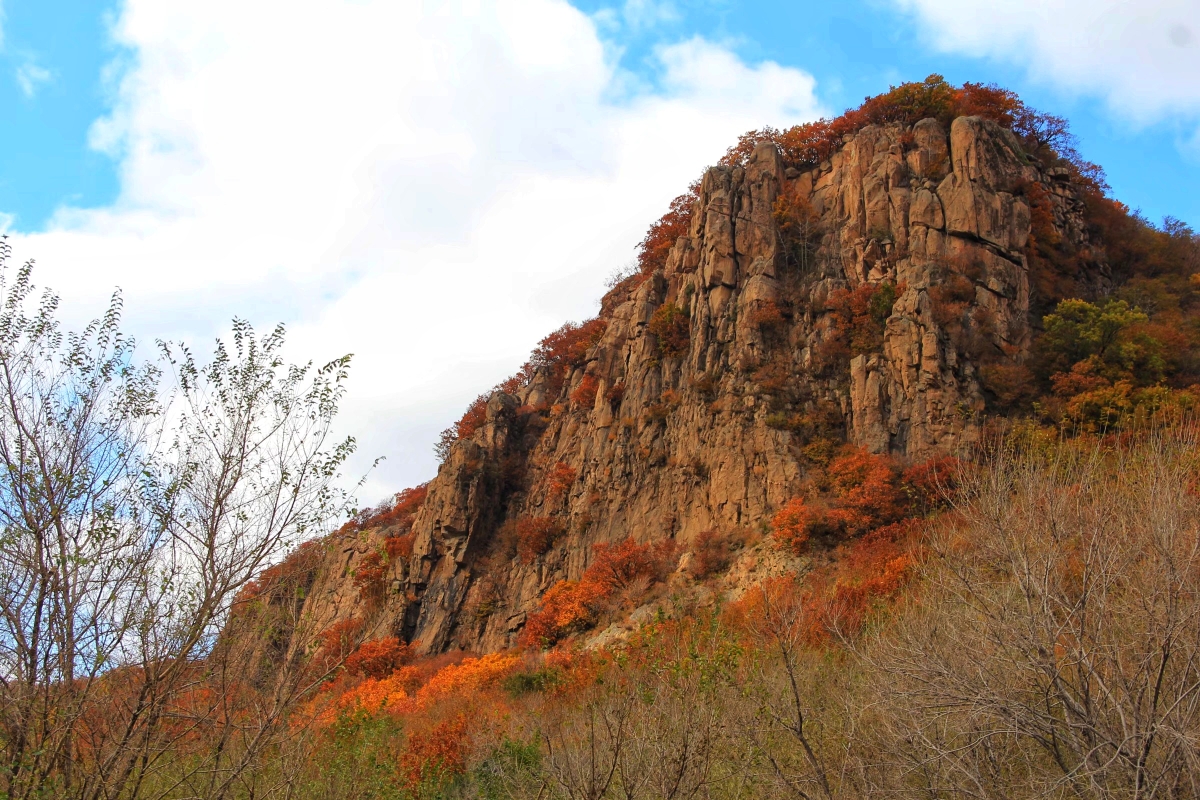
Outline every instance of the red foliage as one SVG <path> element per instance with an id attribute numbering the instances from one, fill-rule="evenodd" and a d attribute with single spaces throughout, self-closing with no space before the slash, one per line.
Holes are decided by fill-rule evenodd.
<path id="1" fill-rule="evenodd" d="M 372 640 L 363 643 L 345 659 L 344 666 L 349 674 L 358 674 L 371 678 L 384 678 L 400 667 L 412 660 L 413 654 L 410 646 L 401 642 L 395 637 Z"/>
<path id="2" fill-rule="evenodd" d="M 547 476 L 546 480 L 548 496 L 556 502 L 567 494 L 575 483 L 577 476 L 576 470 L 561 461 L 556 463 Z"/>
<path id="3" fill-rule="evenodd" d="M 696 181 L 688 187 L 688 192 L 674 199 L 667 213 L 651 225 L 646 235 L 638 247 L 638 262 L 641 272 L 645 275 L 664 268 L 668 254 L 679 238 L 688 234 L 693 208 L 699 196 L 700 181 Z"/>
<path id="4" fill-rule="evenodd" d="M 830 362 L 880 350 L 883 343 L 884 327 L 897 295 L 897 289 L 890 284 L 864 284 L 852 290 L 838 290 L 831 292 L 827 302 L 833 318 L 832 337 L 825 343 L 823 355 L 825 361 Z"/>
<path id="5" fill-rule="evenodd" d="M 774 534 L 778 543 L 800 553 L 814 536 L 860 536 L 899 522 L 914 515 L 927 513 L 941 506 L 955 488 L 955 477 L 959 468 L 957 460 L 949 457 L 931 460 L 902 470 L 900 464 L 890 456 L 870 454 L 860 449 L 832 460 L 826 469 L 831 487 L 830 497 L 809 503 L 802 498 L 793 498 L 778 511 L 773 519 Z"/>
<path id="6" fill-rule="evenodd" d="M 357 617 L 339 621 L 316 636 L 317 650 L 314 664 L 321 673 L 325 672 L 343 662 L 354 650 L 357 639 L 363 629 L 363 621 Z"/>
<path id="7" fill-rule="evenodd" d="M 374 550 L 365 554 L 355 569 L 353 577 L 353 584 L 358 590 L 361 598 L 366 601 L 376 601 L 380 599 L 384 590 L 387 564 L 382 553 Z"/>
<path id="8" fill-rule="evenodd" d="M 574 404 L 586 410 L 594 406 L 596 396 L 598 389 L 598 379 L 593 375 L 588 374 L 583 377 L 578 387 L 571 393 L 570 398 Z"/>
<path id="9" fill-rule="evenodd" d="M 613 408 L 614 410 L 619 407 L 623 399 L 626 387 L 624 381 L 619 381 L 607 389 L 605 397 Z"/>
<path id="10" fill-rule="evenodd" d="M 916 506 L 918 513 L 927 513 L 944 505 L 953 495 L 957 488 L 957 478 L 962 467 L 958 459 L 949 456 L 934 459 L 911 466 L 903 473 L 902 482 Z"/>
<path id="11" fill-rule="evenodd" d="M 338 534 L 354 533 L 373 528 L 400 527 L 404 532 L 411 527 L 417 511 L 423 504 L 428 494 L 428 482 L 406 489 L 396 494 L 391 502 L 383 504 L 376 508 L 363 511 L 340 528 Z"/>
<path id="12" fill-rule="evenodd" d="M 544 594 L 538 611 L 530 615 L 519 639 L 523 646 L 548 646 L 573 633 L 591 626 L 608 601 L 617 593 L 634 587 L 640 579 L 650 582 L 663 580 L 675 564 L 674 542 L 666 541 L 656 545 L 638 544 L 630 538 L 614 544 L 597 544 L 594 549 L 595 557 L 579 581 L 559 581 Z"/>
<path id="13" fill-rule="evenodd" d="M 422 787 L 437 786 L 465 772 L 468 741 L 466 715 L 460 715 L 452 719 L 443 721 L 428 732 L 414 732 L 409 738 L 406 750 L 400 759 L 400 769 L 410 791 L 416 792 Z"/>
<path id="14" fill-rule="evenodd" d="M 729 565 L 732 555 L 729 537 L 716 530 L 707 530 L 698 534 L 692 546 L 692 556 L 689 565 L 689 570 L 695 578 L 702 579 L 724 570 Z"/>
<path id="15" fill-rule="evenodd" d="M 561 524 L 552 517 L 536 517 L 517 520 L 515 527 L 517 546 L 517 554 L 523 563 L 530 564 L 539 556 L 547 552 L 556 540 L 563 532 Z"/>
<path id="16" fill-rule="evenodd" d="M 631 537 L 614 544 L 601 543 L 594 546 L 594 560 L 585 572 L 582 582 L 594 585 L 606 596 L 630 587 L 637 578 L 660 580 L 674 567 L 674 542 L 667 539 L 656 544 L 637 544 Z"/>
<path id="17" fill-rule="evenodd" d="M 412 555 L 415 539 L 415 535 L 412 531 L 396 536 L 389 536 L 384 543 L 386 553 L 389 562 L 407 559 Z"/>
<path id="18" fill-rule="evenodd" d="M 1049 149 L 1054 155 L 1065 157 L 1086 178 L 1091 168 L 1078 158 L 1065 119 L 1039 113 L 1025 105 L 1015 93 L 993 85 L 965 83 L 960 87 L 951 86 L 941 75 L 934 74 L 919 82 L 906 83 L 893 87 L 887 92 L 864 100 L 863 104 L 831 120 L 822 119 L 781 131 L 770 127 L 744 134 L 720 161 L 727 165 L 743 165 L 760 142 L 769 141 L 778 145 L 786 163 L 801 168 L 814 166 L 827 159 L 842 146 L 844 137 L 868 125 L 900 124 L 909 126 L 925 118 L 937 118 L 946 128 L 958 116 L 984 116 L 1014 131 L 1031 150 Z"/>

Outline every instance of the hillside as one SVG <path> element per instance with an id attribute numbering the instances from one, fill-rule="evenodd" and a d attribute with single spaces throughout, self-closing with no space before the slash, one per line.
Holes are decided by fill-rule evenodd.
<path id="1" fill-rule="evenodd" d="M 828 495 L 827 465 L 847 448 L 915 464 L 966 452 L 1000 424 L 1017 419 L 1081 430 L 1116 427 L 1194 402 L 1196 238 L 1181 224 L 1158 230 L 1104 195 L 1102 173 L 1075 157 L 1064 121 L 1028 110 L 1014 95 L 991 87 L 951 87 L 935 76 L 921 84 L 907 84 L 841 117 L 786 131 L 751 132 L 672 206 L 643 241 L 639 271 L 620 280 L 604 298 L 598 318 L 550 334 L 519 374 L 478 399 L 441 441 L 442 463 L 436 479 L 359 518 L 300 556 L 298 615 L 317 630 L 345 630 L 362 642 L 396 636 L 420 653 L 493 652 L 533 641 L 521 635 L 551 586 L 581 579 L 600 546 L 651 545 L 670 548 L 679 568 L 640 579 L 688 584 L 698 549 L 743 549 L 722 561 L 719 591 L 735 595 L 765 576 L 796 570 L 796 554 L 762 539 L 774 515 L 792 499 Z M 309 642 L 283 630 L 262 656 L 268 662 Z M 272 593 L 270 575 L 250 592 Z M 582 623 L 557 627 L 551 641 Z"/>

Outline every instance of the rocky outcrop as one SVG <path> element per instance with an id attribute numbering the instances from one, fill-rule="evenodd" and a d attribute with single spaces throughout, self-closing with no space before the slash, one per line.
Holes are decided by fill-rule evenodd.
<path id="1" fill-rule="evenodd" d="M 385 596 L 366 605 L 349 581 L 358 564 L 389 532 L 374 530 L 333 540 L 304 610 L 321 628 L 355 615 L 368 620 L 367 636 L 399 635 L 427 653 L 459 648 L 485 652 L 510 646 L 543 592 L 556 581 L 581 575 L 597 542 L 673 538 L 685 544 L 705 529 L 761 528 L 776 508 L 798 492 L 824 443 L 843 441 L 913 459 L 954 451 L 977 440 L 989 399 L 986 370 L 1020 363 L 1029 355 L 1032 283 L 1026 253 L 1032 218 L 1028 186 L 1045 186 L 1056 235 L 1081 246 L 1087 242 L 1071 185 L 1026 156 L 1012 134 L 981 118 L 958 118 L 947 132 L 935 119 L 909 126 L 865 127 L 824 163 L 806 171 L 789 168 L 774 145 L 761 144 L 743 166 L 711 168 L 703 178 L 688 234 L 675 242 L 663 269 L 644 279 L 622 302 L 606 301 L 607 329 L 559 388 L 544 372 L 514 395 L 496 392 L 487 404 L 485 425 L 452 448 L 413 524 L 413 555 L 389 563 Z M 554 518 L 562 532 L 548 551 L 527 562 L 514 556 L 511 530 L 520 518 Z M 686 310 L 690 328 L 686 350 L 669 355 L 649 328 L 655 312 L 667 302 Z M 869 324 L 880 326 L 862 345 L 837 310 L 855 293 L 892 300 Z M 594 400 L 580 404 L 578 389 L 585 379 L 595 382 Z M 556 468 L 575 477 L 566 490 L 547 479 Z M 788 213 L 802 215 L 802 225 L 788 225 Z"/>

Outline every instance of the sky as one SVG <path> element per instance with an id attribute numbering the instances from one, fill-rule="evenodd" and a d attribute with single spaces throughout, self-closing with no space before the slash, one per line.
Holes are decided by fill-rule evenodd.
<path id="1" fill-rule="evenodd" d="M 154 339 L 182 340 L 203 349 L 240 316 L 264 330 L 284 321 L 294 358 L 321 362 L 353 352 L 353 377 L 340 428 L 359 439 L 354 475 L 382 456 L 359 496 L 367 504 L 436 474 L 432 443 L 472 399 L 516 370 L 539 339 L 566 320 L 593 317 L 607 276 L 630 263 L 647 225 L 744 131 L 768 125 L 779 127 L 835 114 L 894 84 L 940 73 L 953 82 L 994 82 L 1017 91 L 1031 106 L 1070 118 L 1084 157 L 1104 165 L 1115 196 L 1157 222 L 1168 214 L 1200 228 L 1200 2 L 1193 0 L 857 0 L 742 3 L 731 0 L 506 0 L 494 3 L 448 0 L 0 0 L 0 222 L 19 262 L 36 259 L 35 281 L 63 295 L 62 315 L 76 327 L 100 313 L 116 287 L 124 294 L 125 324 L 150 358 Z"/>

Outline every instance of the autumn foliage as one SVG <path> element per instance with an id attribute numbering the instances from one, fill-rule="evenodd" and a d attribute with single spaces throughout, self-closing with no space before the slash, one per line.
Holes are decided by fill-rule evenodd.
<path id="1" fill-rule="evenodd" d="M 675 564 L 674 546 L 670 541 L 653 544 L 638 544 L 629 538 L 613 544 L 596 544 L 592 562 L 578 581 L 559 581 L 543 595 L 539 610 L 528 618 L 520 640 L 527 646 L 546 646 L 593 625 L 607 605 L 624 592 L 643 590 L 654 582 L 663 580 Z"/>
<path id="2" fill-rule="evenodd" d="M 870 454 L 860 449 L 832 460 L 826 469 L 829 491 L 825 496 L 791 498 L 773 517 L 772 524 L 776 541 L 796 552 L 802 552 L 811 540 L 818 537 L 835 540 L 864 535 L 916 515 L 927 513 L 942 504 L 954 491 L 957 462 L 950 458 L 940 458 L 903 469 L 897 460 L 889 456 Z"/>
<path id="3" fill-rule="evenodd" d="M 699 196 L 700 185 L 698 181 L 689 186 L 688 192 L 674 199 L 665 215 L 652 224 L 646 235 L 638 247 L 638 263 L 642 276 L 647 275 L 665 266 L 667 255 L 680 237 L 687 235 L 691 221 L 693 207 Z"/>
<path id="4" fill-rule="evenodd" d="M 517 554 L 523 563 L 529 564 L 548 551 L 553 544 L 564 532 L 562 525 L 557 519 L 549 517 L 520 518 L 515 525 Z"/>
<path id="5" fill-rule="evenodd" d="M 690 341 L 690 319 L 685 309 L 669 302 L 660 306 L 652 316 L 647 329 L 656 336 L 662 352 L 668 356 L 678 357 L 687 351 Z"/>

